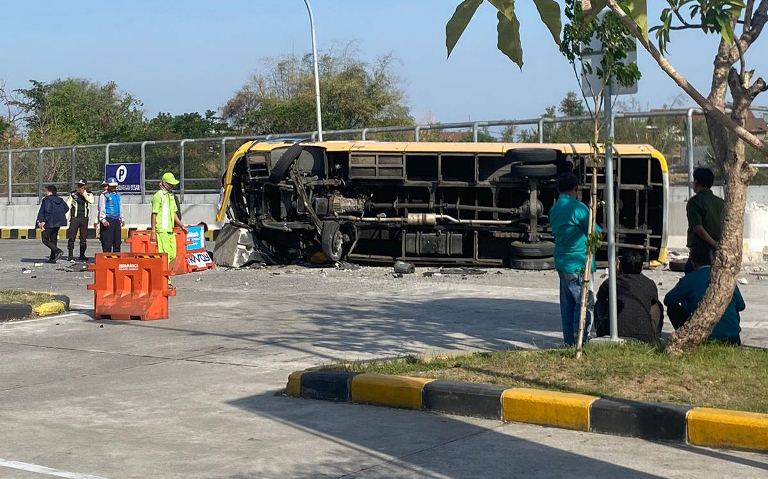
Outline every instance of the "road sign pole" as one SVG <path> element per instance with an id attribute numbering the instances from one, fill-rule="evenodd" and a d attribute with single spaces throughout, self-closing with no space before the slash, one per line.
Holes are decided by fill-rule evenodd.
<path id="1" fill-rule="evenodd" d="M 607 235 L 608 259 L 609 305 L 610 336 L 612 341 L 618 341 L 616 274 L 615 215 L 614 184 L 613 151 L 613 138 L 614 134 L 612 116 L 612 81 L 608 81 L 604 97 L 604 104 L 605 152 L 605 203 Z"/>

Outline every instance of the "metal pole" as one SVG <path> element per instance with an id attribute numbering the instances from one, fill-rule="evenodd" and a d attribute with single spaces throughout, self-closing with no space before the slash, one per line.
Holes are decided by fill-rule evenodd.
<path id="1" fill-rule="evenodd" d="M 38 183 L 38 202 L 40 202 L 42 198 L 43 192 L 43 181 L 42 174 L 44 167 L 43 163 L 44 159 L 43 156 L 46 149 L 45 147 L 38 150 L 38 166 L 37 164 L 38 169 L 37 173 Z"/>
<path id="2" fill-rule="evenodd" d="M 10 142 L 9 140 L 8 161 L 8 189 L 7 193 L 8 197 L 8 205 L 12 205 L 12 178 L 13 174 L 12 159 L 12 152 L 10 148 Z"/>
<path id="3" fill-rule="evenodd" d="M 538 122 L 538 137 L 539 143 L 544 143 L 544 127 L 545 117 L 541 117 Z"/>
<path id="4" fill-rule="evenodd" d="M 109 144 L 105 145 L 105 165 L 109 164 L 110 162 L 110 148 L 115 144 L 113 143 L 107 143 Z M 106 174 L 106 170 L 105 168 L 105 172 Z"/>
<path id="5" fill-rule="evenodd" d="M 472 126 L 472 132 L 473 142 L 476 143 L 478 142 L 479 126 L 478 122 L 474 122 Z"/>
<path id="6" fill-rule="evenodd" d="M 309 16 L 310 21 L 312 45 L 314 70 L 315 92 L 317 123 L 318 137 L 318 141 L 323 141 L 323 134 L 320 95 L 319 71 L 318 60 L 314 19 L 309 0 L 304 0 Z"/>
<path id="7" fill-rule="evenodd" d="M 366 141 L 367 139 L 367 133 L 369 129 L 364 127 L 361 133 L 361 139 L 362 141 Z"/>
<path id="8" fill-rule="evenodd" d="M 146 197 L 146 185 L 145 187 L 146 179 L 146 146 L 155 142 L 148 141 L 143 141 L 140 148 L 141 175 L 140 173 L 141 191 L 141 204 L 145 203 Z"/>
<path id="9" fill-rule="evenodd" d="M 185 146 L 186 142 L 191 142 L 195 140 L 183 139 L 180 145 L 181 149 L 180 156 L 180 202 L 184 204 L 185 180 L 184 178 L 185 174 Z"/>
<path id="10" fill-rule="evenodd" d="M 694 168 L 693 145 L 693 117 L 694 109 L 688 109 L 686 117 L 686 125 L 687 129 L 686 136 L 687 160 L 688 172 L 688 184 L 689 200 L 693 195 L 693 176 Z"/>
<path id="11" fill-rule="evenodd" d="M 73 186 L 77 180 L 76 175 L 76 151 L 77 147 L 73 146 L 71 149 L 71 182 Z"/>
<path id="12" fill-rule="evenodd" d="M 420 142 L 420 135 L 421 127 L 417 125 L 414 129 L 414 138 L 415 142 Z"/>
<path id="13" fill-rule="evenodd" d="M 604 97 L 604 116 L 607 129 L 605 136 L 605 194 L 607 225 L 607 245 L 608 249 L 609 313 L 611 340 L 618 341 L 617 312 L 616 267 L 615 222 L 613 147 L 614 128 L 612 106 L 612 92 L 611 83 L 609 80 Z"/>

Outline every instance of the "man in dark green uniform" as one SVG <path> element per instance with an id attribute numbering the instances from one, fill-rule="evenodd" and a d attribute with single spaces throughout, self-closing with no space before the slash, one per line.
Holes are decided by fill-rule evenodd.
<path id="1" fill-rule="evenodd" d="M 686 209 L 688 222 L 687 245 L 693 255 L 694 250 L 698 252 L 707 252 L 712 253 L 716 248 L 721 237 L 722 227 L 721 223 L 724 201 L 711 191 L 714 181 L 714 174 L 710 168 L 700 167 L 695 170 L 693 176 L 693 189 L 696 194 L 688 201 Z M 686 273 L 693 271 L 693 267 L 690 261 L 686 264 Z"/>
<path id="2" fill-rule="evenodd" d="M 78 182 L 75 190 L 71 192 L 67 202 L 69 206 L 69 216 L 70 224 L 67 232 L 68 244 L 68 260 L 73 261 L 74 248 L 76 239 L 79 233 L 80 249 L 79 260 L 83 261 L 88 260 L 86 256 L 88 223 L 90 215 L 90 206 L 94 201 L 94 197 L 86 188 L 87 184 L 85 180 L 81 178 Z"/>

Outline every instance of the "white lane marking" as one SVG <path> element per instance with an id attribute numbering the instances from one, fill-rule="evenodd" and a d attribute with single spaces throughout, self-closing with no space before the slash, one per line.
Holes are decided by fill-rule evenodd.
<path id="1" fill-rule="evenodd" d="M 0 467 L 3 467 L 20 470 L 42 474 L 71 479 L 105 479 L 104 477 L 79 473 L 63 471 L 39 465 L 16 461 L 12 461 L 0 458 Z"/>
<path id="2" fill-rule="evenodd" d="M 54 315 L 31 319 L 27 319 L 15 321 L 2 322 L 3 326 L 11 326 L 20 325 L 38 322 L 47 321 L 77 316 L 88 316 L 82 313 L 73 312 Z"/>

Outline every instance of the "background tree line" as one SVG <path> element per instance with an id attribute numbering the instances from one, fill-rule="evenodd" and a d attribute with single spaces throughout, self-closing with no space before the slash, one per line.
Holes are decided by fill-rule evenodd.
<path id="1" fill-rule="evenodd" d="M 285 55 L 265 60 L 255 74 L 218 109 L 178 114 L 161 113 L 149 118 L 140 99 L 122 90 L 113 81 L 103 84 L 85 79 L 69 78 L 49 82 L 31 81 L 28 88 L 11 90 L 0 81 L 0 136 L 4 147 L 16 148 L 214 137 L 230 135 L 259 135 L 311 131 L 315 128 L 314 82 L 310 55 Z M 325 130 L 415 124 L 402 88 L 403 82 L 393 71 L 393 56 L 386 55 L 367 62 L 361 59 L 353 43 L 322 53 L 320 59 L 321 96 Z M 623 119 L 616 121 L 616 138 L 618 142 L 652 144 L 664 153 L 674 165 L 684 155 L 685 135 L 684 118 Z M 213 142 L 189 145 L 186 154 L 186 176 L 190 178 L 216 178 L 219 174 L 219 145 Z M 543 140 L 556 143 L 589 141 L 591 130 L 590 121 L 562 123 L 546 123 Z M 147 178 L 152 178 L 164 170 L 179 171 L 179 148 L 175 145 L 158 145 L 147 149 Z M 538 142 L 538 133 L 535 128 L 508 127 L 479 130 L 478 141 Z M 581 95 L 570 91 L 558 104 L 545 108 L 543 116 L 577 117 L 589 114 Z M 68 155 L 62 151 L 49 153 L 44 171 L 46 181 L 68 181 Z M 103 152 L 84 150 L 78 153 L 77 175 L 95 178 L 101 175 Z M 472 141 L 472 131 L 456 131 L 422 130 L 421 141 Z M 14 165 L 19 175 L 17 182 L 35 182 L 37 173 L 33 155 Z M 708 150 L 709 142 L 704 121 L 697 121 L 694 128 L 695 144 Z M 139 148 L 114 149 L 116 161 L 137 161 Z M 372 140 L 412 140 L 413 132 L 368 135 Z M 641 111 L 639 103 L 630 101 L 617 104 L 617 111 Z M 215 180 L 190 183 L 189 188 L 216 188 Z M 679 100 L 661 109 L 684 108 Z M 0 175 L 6 174 L 7 168 L 0 168 Z"/>

